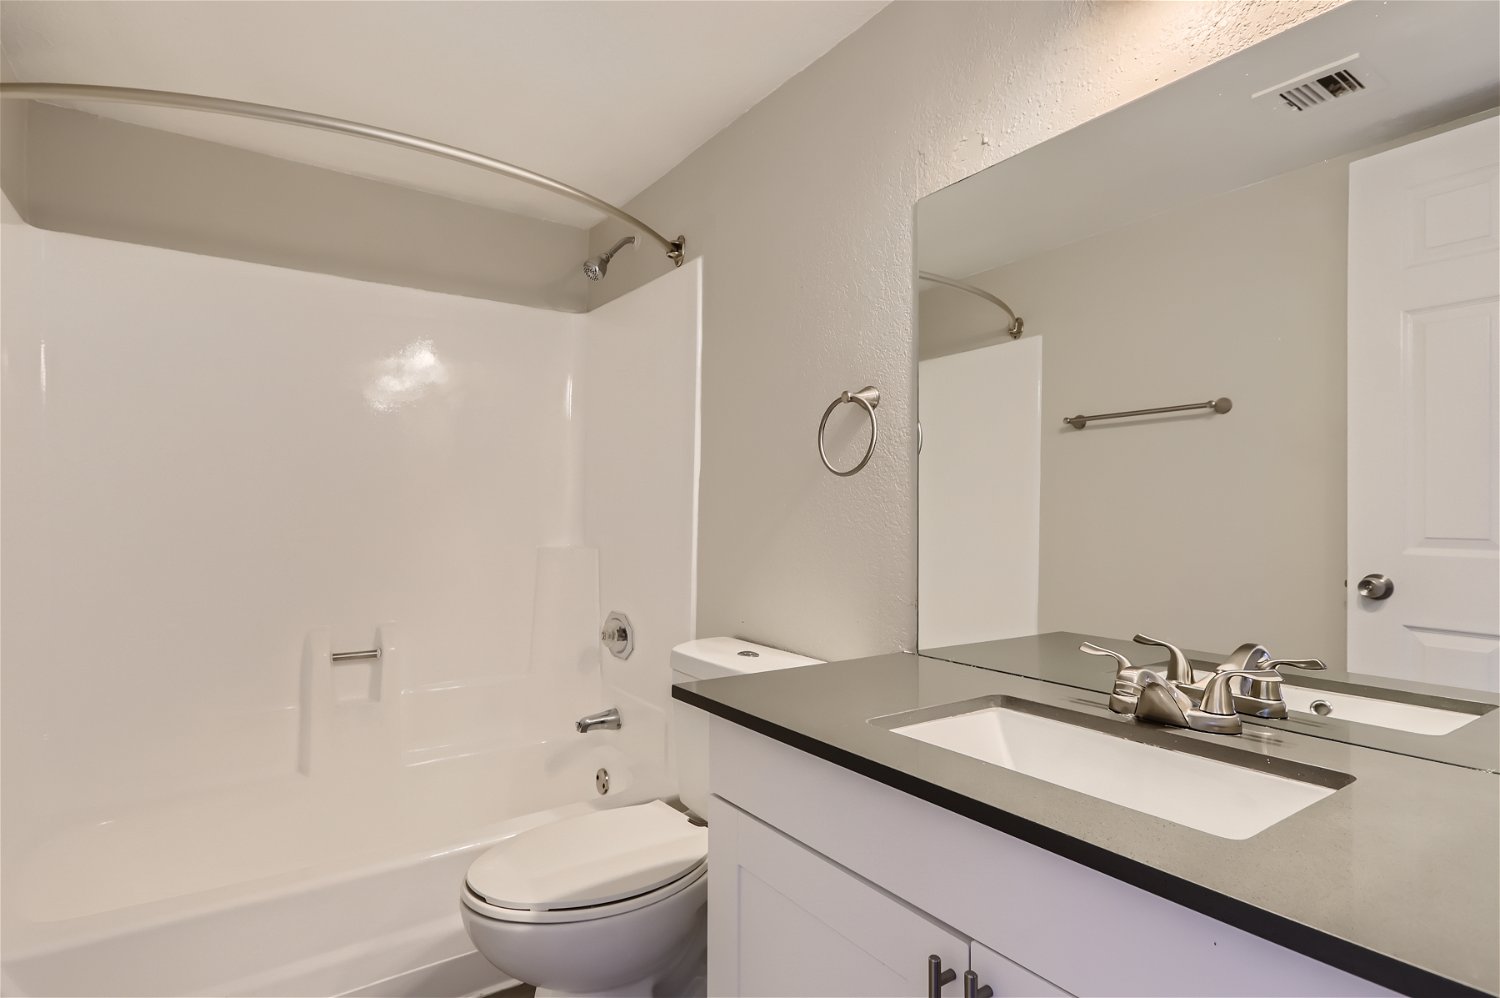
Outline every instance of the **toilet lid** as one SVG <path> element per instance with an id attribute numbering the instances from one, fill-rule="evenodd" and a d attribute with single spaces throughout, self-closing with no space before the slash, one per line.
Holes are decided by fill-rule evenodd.
<path id="1" fill-rule="evenodd" d="M 645 804 L 593 812 L 529 829 L 492 847 L 471 865 L 467 879 L 469 888 L 487 902 L 498 907 L 539 910 L 601 905 L 651 892 L 690 873 L 706 860 L 707 828 L 691 824 L 686 816 L 661 800 Z"/>

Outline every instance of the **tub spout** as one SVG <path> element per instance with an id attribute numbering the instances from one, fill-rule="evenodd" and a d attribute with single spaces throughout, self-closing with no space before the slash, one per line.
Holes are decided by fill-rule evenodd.
<path id="1" fill-rule="evenodd" d="M 584 717 L 575 722 L 578 733 L 586 733 L 596 729 L 603 729 L 612 730 L 621 728 L 621 720 L 619 710 L 613 707 Z"/>

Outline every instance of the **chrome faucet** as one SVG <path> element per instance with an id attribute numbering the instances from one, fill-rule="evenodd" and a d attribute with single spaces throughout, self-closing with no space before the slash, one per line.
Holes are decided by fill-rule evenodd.
<path id="1" fill-rule="evenodd" d="M 1134 711 L 1141 692 L 1140 674 L 1153 671 L 1145 667 L 1135 667 L 1125 655 L 1089 642 L 1084 642 L 1079 649 L 1091 655 L 1111 657 L 1116 663 L 1117 669 L 1114 686 L 1110 699 L 1110 708 L 1120 713 L 1130 713 Z M 1169 653 L 1166 679 L 1173 684 L 1188 685 L 1194 683 L 1195 675 L 1185 654 L 1177 646 L 1137 633 L 1133 640 L 1138 643 L 1167 649 Z"/>
<path id="2" fill-rule="evenodd" d="M 617 708 L 612 707 L 607 709 L 581 718 L 575 724 L 578 733 L 586 733 L 598 729 L 613 730 L 621 728 L 621 717 Z"/>
<path id="3" fill-rule="evenodd" d="M 1118 667 L 1108 705 L 1115 713 L 1130 714 L 1140 719 L 1212 733 L 1238 734 L 1242 727 L 1238 714 L 1273 719 L 1289 716 L 1282 692 L 1282 677 L 1277 670 L 1281 665 L 1307 670 L 1326 670 L 1326 665 L 1319 659 L 1274 659 L 1263 646 L 1253 643 L 1243 644 L 1203 682 L 1197 682 L 1189 659 L 1177 646 L 1137 633 L 1134 642 L 1164 648 L 1169 652 L 1165 679 L 1151 668 L 1134 666 L 1125 655 L 1086 641 L 1079 648 L 1090 655 L 1111 657 Z"/>
<path id="4" fill-rule="evenodd" d="M 1303 670 L 1320 671 L 1328 669 L 1324 662 L 1316 658 L 1300 659 L 1274 659 L 1264 647 L 1255 643 L 1241 644 L 1226 662 L 1217 667 L 1216 675 L 1254 670 L 1270 673 L 1268 677 L 1247 679 L 1233 697 L 1236 709 L 1239 713 L 1270 719 L 1284 719 L 1289 716 L 1282 690 L 1282 677 L 1277 671 L 1278 667 L 1287 666 Z"/>
<path id="5" fill-rule="evenodd" d="M 1177 685 L 1161 678 L 1153 672 L 1144 670 L 1140 678 L 1142 691 L 1133 714 L 1136 718 L 1213 734 L 1239 735 L 1242 730 L 1242 725 L 1229 684 L 1238 678 L 1261 679 L 1277 675 L 1271 670 L 1234 670 L 1215 673 L 1203 687 L 1201 703 L 1197 704 Z"/>

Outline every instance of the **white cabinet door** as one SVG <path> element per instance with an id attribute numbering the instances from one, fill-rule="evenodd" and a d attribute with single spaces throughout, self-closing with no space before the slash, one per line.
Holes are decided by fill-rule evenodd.
<path id="1" fill-rule="evenodd" d="M 976 992 L 985 987 L 991 988 L 993 998 L 1070 998 L 1069 992 L 1059 988 L 1000 954 L 976 942 L 972 942 L 970 948 L 971 969 L 976 978 Z"/>
<path id="2" fill-rule="evenodd" d="M 1348 666 L 1350 670 L 1494 691 L 1500 678 L 1500 347 L 1497 331 L 1497 297 L 1500 293 L 1499 123 L 1491 118 L 1354 162 L 1350 169 L 1349 266 Z M 1360 579 L 1371 574 L 1386 575 L 1395 585 L 1388 599 L 1361 597 Z"/>
<path id="3" fill-rule="evenodd" d="M 916 998 L 928 995 L 928 956 L 935 955 L 958 976 L 940 991 L 949 998 L 958 998 L 968 961 L 968 939 L 886 894 L 841 867 L 715 797 L 710 813 L 709 995 L 754 998 L 819 998 L 897 996 Z"/>

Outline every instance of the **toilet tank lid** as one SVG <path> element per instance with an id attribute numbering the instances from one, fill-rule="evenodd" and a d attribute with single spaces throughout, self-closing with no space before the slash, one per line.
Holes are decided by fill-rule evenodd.
<path id="1" fill-rule="evenodd" d="M 691 680 L 713 679 L 727 676 L 756 673 L 807 665 L 820 664 L 820 660 L 730 637 L 713 637 L 686 642 L 675 647 L 671 654 L 671 670 Z"/>
<path id="2" fill-rule="evenodd" d="M 660 800 L 643 804 L 591 812 L 528 829 L 491 847 L 472 864 L 466 877 L 469 888 L 491 905 L 522 910 L 556 910 L 600 905 L 642 895 L 682 878 L 704 862 L 707 851 L 707 829 L 692 824 L 686 815 Z"/>

